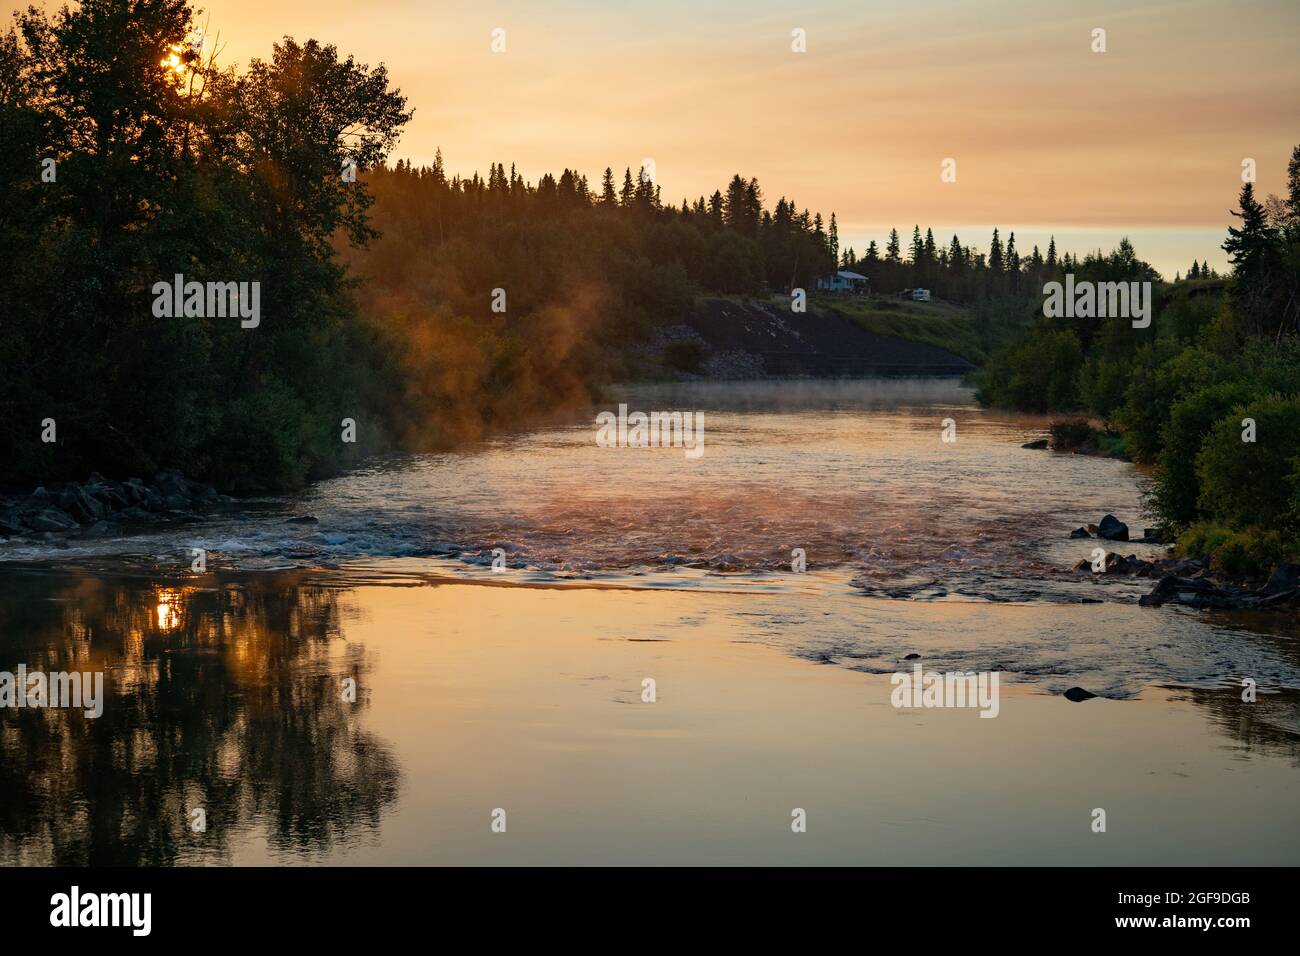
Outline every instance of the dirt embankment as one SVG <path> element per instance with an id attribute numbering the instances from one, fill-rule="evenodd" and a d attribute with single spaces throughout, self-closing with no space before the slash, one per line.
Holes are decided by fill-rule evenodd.
<path id="1" fill-rule="evenodd" d="M 652 351 L 665 366 L 683 373 L 711 378 L 750 378 L 772 376 L 841 377 L 871 375 L 924 376 L 960 376 L 975 367 L 968 360 L 938 347 L 895 337 L 875 334 L 836 314 L 814 310 L 799 315 L 777 304 L 740 302 L 715 298 L 698 300 L 684 324 L 661 329 Z"/>

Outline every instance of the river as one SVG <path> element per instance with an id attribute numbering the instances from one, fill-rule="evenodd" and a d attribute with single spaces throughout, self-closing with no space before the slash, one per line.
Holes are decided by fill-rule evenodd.
<path id="1" fill-rule="evenodd" d="M 1300 778 L 1300 660 L 1294 619 L 1136 606 L 1152 581 L 1070 571 L 1098 545 L 1068 532 L 1112 512 L 1141 534 L 1141 473 L 1123 461 L 1021 449 L 1046 421 L 980 409 L 956 380 L 678 384 L 621 388 L 591 416 L 453 453 L 386 458 L 292 497 L 245 501 L 202 523 L 138 529 L 122 536 L 0 543 L 0 670 L 103 670 L 107 697 L 103 717 L 36 708 L 0 710 L 0 863 L 1300 863 L 1295 788 Z M 938 671 L 999 672 L 1003 699 L 995 721 L 972 710 L 894 708 L 889 676 L 914 664 Z M 597 447 L 593 415 L 621 401 L 634 410 L 702 411 L 706 438 L 698 458 L 675 448 Z M 807 811 L 807 833 L 791 834 L 792 809 Z M 1100 695 L 1078 704 L 1060 695 L 1072 686 Z M 1090 813 L 1102 807 L 1110 829 L 1093 833 Z M 1133 543 L 1119 550 L 1149 557 L 1162 549 Z M 1258 701 L 1241 700 L 1244 678 L 1257 683 Z"/>

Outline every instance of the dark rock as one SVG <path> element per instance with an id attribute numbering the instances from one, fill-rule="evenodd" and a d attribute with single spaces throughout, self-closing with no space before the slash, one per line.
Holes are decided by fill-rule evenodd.
<path id="1" fill-rule="evenodd" d="M 1097 525 L 1093 524 L 1089 524 L 1084 527 L 1091 535 L 1095 536 L 1099 536 L 1099 530 Z"/>
<path id="2" fill-rule="evenodd" d="M 312 515 L 302 515 L 286 519 L 285 523 L 296 524 L 319 524 L 319 519 Z"/>
<path id="3" fill-rule="evenodd" d="M 58 499 L 58 506 L 81 523 L 86 524 L 91 524 L 103 517 L 106 507 L 101 501 L 91 495 L 84 489 L 74 483 L 68 483 L 61 492 Z"/>
<path id="4" fill-rule="evenodd" d="M 922 656 L 918 653 L 910 653 L 905 655 L 903 659 L 906 660 L 913 660 L 918 659 Z"/>
<path id="5" fill-rule="evenodd" d="M 1268 608 L 1300 606 L 1300 588 L 1291 590 L 1279 592 L 1260 598 L 1257 606 L 1261 608 Z"/>
<path id="6" fill-rule="evenodd" d="M 138 505 L 144 503 L 147 499 L 149 490 L 143 480 L 137 477 L 133 477 L 128 479 L 122 483 L 122 487 L 130 505 Z"/>
<path id="7" fill-rule="evenodd" d="M 1150 593 L 1140 598 L 1139 602 L 1140 606 L 1160 606 L 1173 599 L 1181 593 L 1192 593 L 1214 590 L 1213 583 L 1203 578 L 1185 578 L 1170 574 L 1161 578 Z"/>
<path id="8" fill-rule="evenodd" d="M 1091 536 L 1086 528 L 1080 527 L 1071 532 L 1069 536 L 1072 539 L 1090 538 Z"/>
<path id="9" fill-rule="evenodd" d="M 1099 536 L 1108 540 L 1129 541 L 1129 527 L 1109 513 L 1101 521 L 1098 527 Z"/>
<path id="10" fill-rule="evenodd" d="M 41 486 L 35 489 L 26 499 L 23 503 L 23 508 L 25 511 L 38 512 L 55 505 L 55 499 L 45 487 Z"/>
<path id="11" fill-rule="evenodd" d="M 165 496 L 162 500 L 162 505 L 164 509 L 171 511 L 188 511 L 192 500 L 186 495 L 182 494 L 171 494 Z"/>
<path id="12" fill-rule="evenodd" d="M 22 523 L 20 517 L 15 509 L 5 509 L 0 511 L 0 534 L 11 535 L 19 535 L 24 534 L 27 530 Z"/>
<path id="13" fill-rule="evenodd" d="M 1021 448 L 1036 450 L 1049 448 L 1049 440 L 1045 438 L 1035 440 L 1022 444 Z"/>
<path id="14" fill-rule="evenodd" d="M 1295 590 L 1300 587 L 1300 564 L 1292 563 L 1281 563 L 1274 568 L 1267 582 L 1259 592 L 1264 595 L 1273 595 L 1283 592 Z"/>
<path id="15" fill-rule="evenodd" d="M 127 506 L 130 502 L 124 487 L 120 483 L 99 479 L 101 480 L 88 482 L 83 489 L 84 493 L 98 501 L 110 510 L 116 510 Z"/>
<path id="16" fill-rule="evenodd" d="M 165 500 L 170 498 L 183 497 L 188 501 L 192 496 L 191 488 L 189 483 L 180 472 L 173 469 L 159 472 L 154 479 L 154 486 Z"/>
<path id="17" fill-rule="evenodd" d="M 1081 702 L 1099 696 L 1077 686 L 1065 691 L 1063 695 L 1066 699 L 1072 702 Z"/>
<path id="18" fill-rule="evenodd" d="M 72 530 L 80 527 L 75 519 L 58 508 L 50 507 L 26 516 L 24 520 L 25 524 L 33 530 L 45 532 L 56 532 Z"/>

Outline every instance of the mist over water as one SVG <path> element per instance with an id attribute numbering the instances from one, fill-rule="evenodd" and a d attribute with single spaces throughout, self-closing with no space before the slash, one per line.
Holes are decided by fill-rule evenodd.
<path id="1" fill-rule="evenodd" d="M 1068 539 L 1069 531 L 1112 512 L 1141 536 L 1140 471 L 1117 460 L 1022 449 L 1021 442 L 1043 435 L 1047 419 L 980 409 L 955 379 L 678 384 L 621 388 L 572 424 L 498 438 L 464 451 L 387 459 L 314 487 L 298 498 L 265 499 L 209 522 L 109 539 L 0 545 L 0 559 L 44 562 L 83 569 L 185 572 L 192 548 L 206 549 L 211 567 L 249 571 L 285 568 L 316 569 L 356 583 L 412 583 L 450 580 L 549 587 L 672 589 L 821 597 L 828 614 L 773 613 L 770 603 L 733 603 L 756 640 L 776 643 L 798 655 L 869 672 L 891 672 L 909 651 L 956 668 L 995 669 L 1060 690 L 1087 680 L 1095 692 L 1130 697 L 1152 682 L 1211 687 L 1244 672 L 1275 686 L 1300 687 L 1294 641 L 1254 640 L 1281 627 L 1275 618 L 1231 630 L 1205 615 L 1135 607 L 1151 580 L 1073 572 L 1100 542 Z M 704 412 L 705 454 L 692 461 L 681 448 L 598 448 L 593 418 L 621 403 L 631 411 Z M 1022 609 L 993 623 L 979 608 L 1006 603 Z M 1158 546 L 1119 544 L 1119 553 L 1155 556 Z M 807 573 L 791 571 L 794 549 L 804 549 Z M 955 422 L 956 442 L 941 440 L 946 419 Z M 494 553 L 504 556 L 505 571 L 491 568 Z M 307 514 L 317 523 L 287 523 Z"/>

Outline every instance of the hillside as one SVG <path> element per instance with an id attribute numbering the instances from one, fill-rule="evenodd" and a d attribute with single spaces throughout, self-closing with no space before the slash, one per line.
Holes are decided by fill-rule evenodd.
<path id="1" fill-rule="evenodd" d="M 815 300 L 817 308 L 842 316 L 868 332 L 881 336 L 890 336 L 935 346 L 955 354 L 976 365 L 982 365 L 993 351 L 1022 331 L 1028 324 L 1028 318 L 1009 308 L 986 312 L 941 301 L 915 302 L 891 296 L 871 296 L 863 298 L 820 298 Z"/>
<path id="2" fill-rule="evenodd" d="M 651 348 L 651 357 L 671 371 L 715 378 L 747 378 L 769 376 L 829 377 L 867 375 L 962 375 L 974 367 L 963 356 L 916 337 L 878 332 L 836 310 L 815 306 L 806 314 L 794 314 L 782 303 L 705 297 L 696 301 L 684 324 L 661 329 Z M 952 315 L 945 321 L 960 321 L 961 310 L 951 307 L 939 307 Z M 934 336 L 935 328 L 926 325 L 919 333 Z M 899 330 L 909 332 L 900 320 Z"/>

